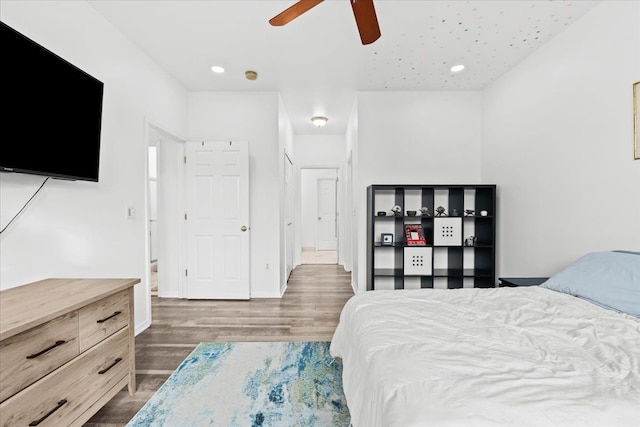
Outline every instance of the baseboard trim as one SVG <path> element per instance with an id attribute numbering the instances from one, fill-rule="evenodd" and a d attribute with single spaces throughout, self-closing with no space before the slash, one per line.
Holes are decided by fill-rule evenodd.
<path id="1" fill-rule="evenodd" d="M 160 298 L 180 298 L 180 297 L 177 292 L 163 292 L 161 296 L 159 292 L 157 296 Z"/>
<path id="2" fill-rule="evenodd" d="M 136 336 L 145 330 L 150 327 L 150 323 L 148 321 L 144 320 L 144 321 L 137 323 L 136 322 L 135 329 L 135 334 Z"/>

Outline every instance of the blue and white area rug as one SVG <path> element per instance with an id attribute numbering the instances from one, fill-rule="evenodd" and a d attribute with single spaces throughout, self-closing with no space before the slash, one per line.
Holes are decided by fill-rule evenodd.
<path id="1" fill-rule="evenodd" d="M 127 427 L 173 426 L 186 427 L 215 426 L 226 427 L 310 427 L 336 427 L 349 425 L 350 418 L 342 388 L 342 367 L 340 361 L 332 358 L 329 353 L 329 342 L 233 342 L 229 343 L 200 343 L 127 425 Z"/>

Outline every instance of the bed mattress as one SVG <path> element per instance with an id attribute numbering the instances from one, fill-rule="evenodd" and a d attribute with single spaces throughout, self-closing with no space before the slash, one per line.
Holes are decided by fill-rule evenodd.
<path id="1" fill-rule="evenodd" d="M 469 426 L 557 426 L 640 427 L 640 319 L 603 308 L 581 299 L 540 287 L 440 290 L 436 289 L 359 292 L 346 303 L 330 347 L 332 356 L 341 358 L 343 365 L 343 384 L 354 427 Z"/>

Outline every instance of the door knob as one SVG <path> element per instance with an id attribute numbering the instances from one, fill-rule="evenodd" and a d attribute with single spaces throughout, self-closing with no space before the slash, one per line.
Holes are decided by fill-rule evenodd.
<path id="1" fill-rule="evenodd" d="M 240 228 L 242 232 L 243 232 L 247 231 L 247 227 L 245 226 L 243 226 Z"/>

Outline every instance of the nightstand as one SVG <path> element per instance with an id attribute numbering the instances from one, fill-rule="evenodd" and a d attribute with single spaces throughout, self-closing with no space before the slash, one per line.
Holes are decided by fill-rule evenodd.
<path id="1" fill-rule="evenodd" d="M 549 277 L 527 277 L 507 278 L 499 277 L 499 287 L 509 287 L 532 286 L 537 286 L 541 284 L 546 281 Z"/>

